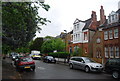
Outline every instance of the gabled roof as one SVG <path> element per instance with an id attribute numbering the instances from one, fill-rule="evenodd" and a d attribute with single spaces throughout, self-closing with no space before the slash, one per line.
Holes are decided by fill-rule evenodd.
<path id="1" fill-rule="evenodd" d="M 104 23 L 105 24 L 103 24 L 96 28 L 102 28 L 108 25 L 107 24 L 108 19 L 106 19 Z"/>
<path id="2" fill-rule="evenodd" d="M 85 22 L 81 20 L 80 21 L 77 17 L 73 24 L 75 24 L 79 22 Z"/>
<path id="3" fill-rule="evenodd" d="M 90 25 L 92 21 L 91 17 L 90 19 L 85 20 L 84 22 L 86 23 L 83 29 L 81 30 L 89 29 Z"/>

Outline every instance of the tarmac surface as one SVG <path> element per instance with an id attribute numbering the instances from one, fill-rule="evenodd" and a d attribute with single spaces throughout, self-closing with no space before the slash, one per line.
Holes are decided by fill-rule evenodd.
<path id="1" fill-rule="evenodd" d="M 9 58 L 5 58 L 7 59 L 3 59 L 2 62 L 2 80 L 7 79 L 21 79 L 20 75 L 19 77 L 19 72 L 16 71 L 16 70 L 11 63 L 12 63 L 12 60 Z"/>

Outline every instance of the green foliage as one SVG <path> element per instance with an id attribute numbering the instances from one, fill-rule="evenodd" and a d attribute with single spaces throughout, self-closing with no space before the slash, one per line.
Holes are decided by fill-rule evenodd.
<path id="1" fill-rule="evenodd" d="M 25 47 L 20 47 L 22 48 L 17 48 L 15 51 L 18 53 L 30 53 L 30 49 Z"/>
<path id="2" fill-rule="evenodd" d="M 30 47 L 29 45 L 30 50 L 36 50 L 41 51 L 41 47 L 43 43 L 43 38 L 36 38 L 35 40 L 31 42 Z"/>
<path id="3" fill-rule="evenodd" d="M 57 50 L 59 52 L 64 50 L 65 45 L 63 41 L 59 38 L 55 39 L 53 39 L 45 41 L 42 45 L 42 52 L 45 53 L 49 53 L 55 51 L 53 50 Z"/>
<path id="4" fill-rule="evenodd" d="M 58 58 L 67 58 L 70 54 L 66 52 L 57 52 L 55 53 L 49 53 L 48 55 Z"/>
<path id="5" fill-rule="evenodd" d="M 10 46 L 4 44 L 3 46 L 2 44 L 2 53 L 5 54 L 6 54 L 11 51 L 10 48 Z"/>
<path id="6" fill-rule="evenodd" d="M 38 9 L 41 8 L 45 9 L 47 11 L 49 10 L 50 6 L 46 4 L 42 3 L 39 2 L 39 0 L 35 2 L 20 2 L 22 3 L 18 2 L 3 2 L 2 5 L 2 37 L 3 43 L 2 41 L 3 46 L 7 45 L 8 46 L 9 46 L 11 50 L 15 50 L 17 48 L 26 47 L 31 40 L 32 40 L 35 35 L 36 31 L 40 32 L 41 28 L 39 27 L 42 25 L 46 25 L 46 22 L 51 22 L 45 18 L 40 17 L 38 14 Z M 6 47 L 2 47 L 4 48 Z"/>
<path id="7" fill-rule="evenodd" d="M 75 48 L 77 49 L 73 52 L 73 56 L 82 56 L 83 51 L 82 48 Z"/>
<path id="8" fill-rule="evenodd" d="M 55 37 L 50 36 L 46 36 L 45 39 L 53 39 Z"/>

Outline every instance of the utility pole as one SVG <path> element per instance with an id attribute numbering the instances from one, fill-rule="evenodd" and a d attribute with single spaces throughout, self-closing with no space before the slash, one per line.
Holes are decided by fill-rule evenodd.
<path id="1" fill-rule="evenodd" d="M 67 30 L 64 30 L 65 34 L 66 32 L 65 37 L 65 52 L 66 54 L 66 49 L 67 37 Z M 65 58 L 65 62 L 66 64 L 66 60 Z"/>

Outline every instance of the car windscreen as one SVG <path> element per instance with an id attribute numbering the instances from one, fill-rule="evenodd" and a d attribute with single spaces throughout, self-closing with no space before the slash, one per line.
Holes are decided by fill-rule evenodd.
<path id="1" fill-rule="evenodd" d="M 28 62 L 32 61 L 32 58 L 22 58 L 21 61 L 24 62 Z"/>
<path id="2" fill-rule="evenodd" d="M 47 56 L 47 58 L 52 59 L 54 58 L 51 56 Z"/>

